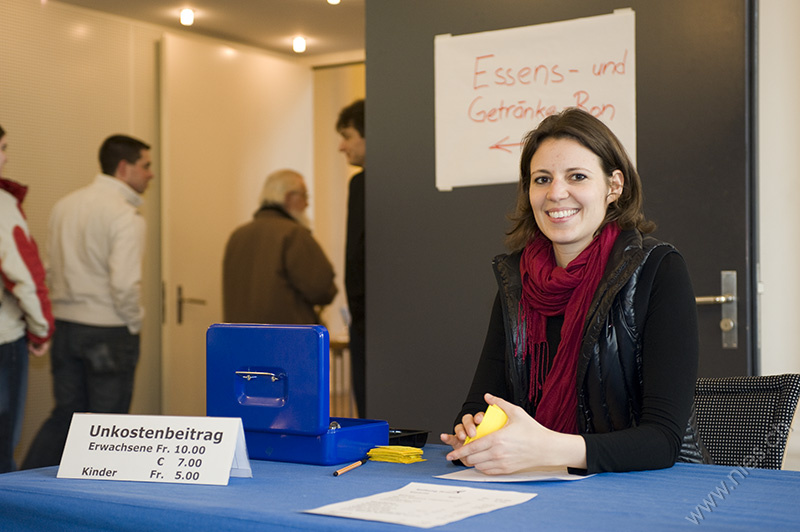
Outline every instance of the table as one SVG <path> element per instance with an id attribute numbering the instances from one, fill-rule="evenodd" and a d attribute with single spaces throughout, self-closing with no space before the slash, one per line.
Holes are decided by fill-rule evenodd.
<path id="1" fill-rule="evenodd" d="M 315 530 L 413 530 L 396 525 L 299 513 L 303 510 L 399 488 L 412 481 L 454 485 L 453 481 L 431 477 L 458 469 L 444 459 L 447 448 L 441 445 L 426 445 L 424 455 L 428 461 L 409 465 L 371 462 L 336 478 L 331 475 L 339 466 L 319 466 L 251 460 L 254 479 L 232 478 L 228 486 L 218 486 L 56 479 L 57 467 L 0 474 L 0 530 L 6 532 L 27 530 L 210 531 Z M 599 474 L 584 480 L 564 482 L 480 484 L 456 483 L 473 487 L 538 493 L 537 497 L 524 504 L 437 527 L 436 531 L 548 530 L 571 529 L 602 530 L 670 530 L 682 527 L 706 530 L 800 530 L 800 472 L 738 469 L 734 467 L 678 464 L 670 469 L 640 472 Z"/>

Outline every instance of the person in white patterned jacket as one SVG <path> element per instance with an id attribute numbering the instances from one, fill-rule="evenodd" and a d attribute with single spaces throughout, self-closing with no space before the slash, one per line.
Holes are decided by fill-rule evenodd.
<path id="1" fill-rule="evenodd" d="M 54 321 L 45 281 L 45 271 L 42 265 L 36 244 L 29 231 L 22 205 L 28 187 L 2 177 L 7 157 L 8 136 L 0 126 L 0 276 L 2 280 L 2 291 L 0 295 L 0 473 L 12 471 L 16 468 L 13 458 L 14 449 L 19 440 L 27 387 L 28 355 L 42 356 L 48 349 L 54 328 Z"/>

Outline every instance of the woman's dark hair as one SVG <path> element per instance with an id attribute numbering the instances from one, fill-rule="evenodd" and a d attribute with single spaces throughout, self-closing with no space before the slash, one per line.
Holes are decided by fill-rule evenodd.
<path id="1" fill-rule="evenodd" d="M 640 176 L 617 137 L 604 123 L 587 112 L 577 108 L 568 108 L 558 114 L 547 117 L 533 130 L 525 136 L 522 150 L 516 209 L 508 216 L 513 225 L 507 234 L 506 243 L 510 250 L 515 251 L 522 249 L 539 233 L 530 202 L 529 191 L 531 182 L 530 165 L 534 154 L 546 139 L 572 139 L 597 155 L 600 160 L 603 172 L 609 177 L 616 169 L 623 173 L 623 189 L 619 197 L 607 207 L 606 215 L 601 227 L 614 220 L 622 229 L 637 229 L 645 234 L 655 230 L 655 224 L 645 218 L 643 211 L 643 196 Z"/>
<path id="2" fill-rule="evenodd" d="M 0 128 L 0 140 L 5 134 L 5 132 L 1 125 Z"/>

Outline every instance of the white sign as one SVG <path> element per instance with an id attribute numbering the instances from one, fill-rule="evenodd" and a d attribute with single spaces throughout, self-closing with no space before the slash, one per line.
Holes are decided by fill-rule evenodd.
<path id="1" fill-rule="evenodd" d="M 252 477 L 241 418 L 157 416 L 110 414 L 74 414 L 57 476 L 61 478 L 227 485 L 230 477 Z"/>
<path id="2" fill-rule="evenodd" d="M 614 131 L 634 161 L 636 152 L 635 61 L 635 13 L 629 8 L 611 14 L 553 23 L 457 36 L 437 35 L 434 40 L 435 66 L 436 187 L 440 190 L 450 190 L 454 187 L 515 182 L 519 179 L 520 146 L 525 134 L 536 127 L 544 118 L 568 107 L 582 108 L 600 119 Z"/>
<path id="3" fill-rule="evenodd" d="M 493 490 L 412 482 L 400 489 L 329 505 L 305 511 L 309 513 L 357 519 L 393 523 L 422 528 L 430 528 L 454 522 L 469 517 L 524 503 L 534 498 L 538 494 L 501 490 Z"/>

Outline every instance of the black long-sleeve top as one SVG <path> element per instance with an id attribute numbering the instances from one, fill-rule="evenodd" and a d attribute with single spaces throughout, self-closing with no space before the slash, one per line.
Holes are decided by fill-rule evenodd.
<path id="1" fill-rule="evenodd" d="M 649 297 L 638 297 L 634 302 L 635 311 L 645 315 L 642 333 L 642 411 L 639 426 L 603 434 L 581 434 L 587 445 L 587 472 L 624 471 L 671 467 L 677 458 L 690 411 L 696 378 L 698 350 L 697 321 L 693 290 L 685 263 L 678 253 L 669 253 L 658 265 Z M 467 413 L 474 414 L 487 408 L 482 396 L 487 392 L 502 398 L 511 397 L 505 376 L 506 339 L 499 293 L 495 300 L 484 345 L 471 387 L 456 423 Z M 547 336 L 551 357 L 557 352 L 563 315 L 547 320 Z"/>
<path id="2" fill-rule="evenodd" d="M 352 321 L 358 325 L 358 330 L 363 331 L 365 316 L 365 173 L 363 171 L 352 177 L 349 185 L 345 261 L 345 283 L 347 299 Z"/>

